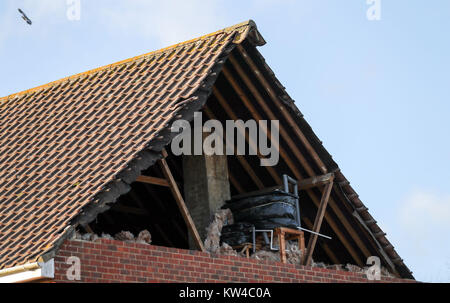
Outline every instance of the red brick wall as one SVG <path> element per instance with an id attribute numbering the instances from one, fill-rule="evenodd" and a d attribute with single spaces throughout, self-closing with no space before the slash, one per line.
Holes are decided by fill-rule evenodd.
<path id="1" fill-rule="evenodd" d="M 211 257 L 208 253 L 140 244 L 101 239 L 94 242 L 90 242 L 75 240 L 66 241 L 63 245 L 55 258 L 55 282 L 69 282 L 66 273 L 70 266 L 66 262 L 68 257 L 73 256 L 80 258 L 81 264 L 81 282 L 235 282 L 248 282 L 252 283 L 275 282 L 368 282 L 364 274 L 358 273 L 284 264 L 237 257 Z M 383 277 L 382 282 L 404 282 L 409 281 Z"/>

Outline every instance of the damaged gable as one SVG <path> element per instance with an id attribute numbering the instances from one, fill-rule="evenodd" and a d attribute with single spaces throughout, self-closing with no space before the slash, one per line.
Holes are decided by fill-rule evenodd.
<path id="1" fill-rule="evenodd" d="M 280 120 L 281 128 L 280 164 L 273 168 L 261 168 L 250 158 L 230 160 L 230 183 L 235 194 L 281 184 L 280 177 L 287 173 L 298 180 L 333 172 L 337 180 L 331 195 L 330 206 L 326 212 L 324 228 L 337 241 L 330 243 L 319 243 L 319 254 L 336 263 L 349 260 L 361 266 L 367 256 L 376 255 L 383 259 L 383 264 L 401 277 L 412 278 L 411 274 L 347 181 L 256 48 L 265 43 L 252 20 L 190 41 L 74 76 L 0 99 L 0 269 L 52 258 L 61 244 L 72 235 L 77 228 L 92 222 L 112 207 L 116 201 L 131 190 L 131 184 L 146 170 L 162 158 L 162 152 L 175 135 L 170 132 L 170 124 L 177 119 L 193 120 L 193 112 L 202 110 L 208 118 L 222 120 L 231 119 Z M 305 211 L 304 224 L 311 226 L 321 193 L 314 189 L 302 193 Z M 245 174 L 245 178 L 238 178 L 239 173 Z"/>

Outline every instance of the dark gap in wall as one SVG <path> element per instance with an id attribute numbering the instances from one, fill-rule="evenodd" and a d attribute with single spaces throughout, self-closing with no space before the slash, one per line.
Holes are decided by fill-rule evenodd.
<path id="1" fill-rule="evenodd" d="M 188 249 L 188 231 L 186 225 L 175 200 L 169 188 L 155 185 L 138 182 L 134 182 L 131 186 L 132 188 L 130 192 L 120 197 L 110 210 L 98 216 L 97 218 L 90 226 L 96 234 L 100 236 L 104 233 L 113 236 L 122 231 L 128 231 L 132 233 L 136 236 L 143 230 L 148 230 L 152 237 L 152 244 L 162 246 Z M 181 157 L 175 157 L 168 148 L 169 156 L 166 160 L 182 193 L 183 193 L 183 185 Z M 143 172 L 142 175 L 163 178 L 163 175 L 157 163 Z"/>

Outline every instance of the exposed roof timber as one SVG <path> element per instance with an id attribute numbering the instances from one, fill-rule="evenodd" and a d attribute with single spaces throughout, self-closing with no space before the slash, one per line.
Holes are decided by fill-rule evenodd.
<path id="1" fill-rule="evenodd" d="M 213 94 L 217 99 L 224 110 L 231 119 L 235 121 L 239 119 L 221 93 L 215 86 L 213 89 Z M 273 167 L 268 166 L 266 167 L 272 177 L 276 183 L 277 184 L 281 185 L 282 181 L 280 176 L 275 170 Z M 257 143 L 251 138 L 243 134 L 247 143 L 253 150 L 258 151 Z M 261 188 L 260 189 L 264 187 L 261 181 L 259 185 L 258 183 L 258 188 Z M 259 158 L 263 158 L 261 154 L 258 152 L 258 156 Z M 237 130 L 241 132 L 241 134 L 243 130 L 239 129 Z"/>
<path id="2" fill-rule="evenodd" d="M 214 89 L 214 97 L 220 102 L 216 103 L 220 106 L 219 107 L 227 116 L 233 120 L 238 120 L 239 118 L 233 111 L 222 95 L 216 86 Z M 236 190 L 240 193 L 246 192 L 242 189 L 234 176 L 232 171 L 229 172 L 230 180 L 233 185 L 235 185 Z M 321 243 L 322 246 L 325 245 L 324 248 L 325 253 L 329 256 L 332 261 L 338 260 L 334 253 L 332 251 L 325 243 Z M 251 176 L 256 174 L 255 173 L 252 168 L 244 157 L 240 160 L 244 162 L 245 171 Z M 204 112 L 209 119 L 217 119 L 217 118 L 207 104 L 204 109 Z M 271 176 L 275 176 L 274 179 L 278 178 L 279 182 L 281 182 L 279 175 L 274 169 L 273 167 L 265 167 L 266 171 L 268 171 Z M 311 221 L 304 220 L 308 228 L 313 229 L 313 223 L 306 223 Z M 257 184 L 258 189 L 266 188 L 261 185 L 259 187 Z M 246 138 L 247 144 L 249 144 L 249 139 L 247 135 Z M 341 235 L 339 236 L 343 238 L 345 236 Z M 305 216 L 304 219 L 308 219 Z M 340 230 L 337 227 L 336 230 Z M 329 216 L 327 213 L 327 218 Z M 212 102 L 213 100 L 208 101 Z"/>
<path id="3" fill-rule="evenodd" d="M 323 174 L 328 172 L 328 171 L 325 165 L 322 161 L 319 156 L 311 145 L 306 137 L 300 129 L 298 125 L 295 121 L 279 98 L 275 93 L 272 87 L 258 68 L 242 45 L 238 45 L 237 48 L 239 50 L 247 64 L 248 64 L 271 98 L 279 108 L 283 116 L 288 122 L 290 127 L 292 127 L 298 137 L 302 143 L 306 148 L 313 158 L 316 163 L 320 168 Z"/>
<path id="4" fill-rule="evenodd" d="M 328 182 L 323 190 L 320 205 L 316 217 L 312 231 L 314 232 L 311 237 L 308 243 L 307 249 L 306 265 L 311 265 L 313 255 L 315 247 L 321 227 L 324 216 L 328 203 L 333 185 L 333 180 L 335 176 L 331 175 L 327 182 Z"/>
<path id="5" fill-rule="evenodd" d="M 232 173 L 230 169 L 229 169 L 228 173 L 229 173 L 230 182 L 237 192 L 242 192 L 244 191 L 242 187 Z"/>
<path id="6" fill-rule="evenodd" d="M 234 77 L 225 65 L 222 72 L 228 82 L 238 94 L 241 100 L 248 109 L 256 121 L 264 120 L 237 82 Z M 364 263 L 359 255 L 341 232 L 337 225 L 331 217 L 329 213 L 325 213 L 325 218 L 357 264 L 362 267 Z M 279 153 L 294 174 L 297 180 L 303 180 L 304 178 L 298 169 L 297 166 L 289 156 L 281 145 L 279 147 Z M 344 225 L 352 234 L 356 240 L 360 240 L 355 231 L 351 227 L 350 225 L 334 204 L 334 200 L 330 199 L 330 206 L 336 213 L 341 215 L 340 219 Z M 275 120 L 276 116 L 272 113 L 268 107 L 263 105 L 266 103 L 261 99 L 256 98 L 262 108 L 266 109 L 269 119 Z M 312 190 L 306 190 L 307 193 L 315 204 L 318 209 L 320 205 L 320 201 Z M 306 161 L 301 153 L 297 153 L 298 157 L 296 159 L 300 161 L 302 165 L 308 167 L 310 172 L 314 175 L 314 172 Z M 289 136 L 280 123 L 280 133 L 282 140 L 289 140 Z M 368 257 L 371 255 L 362 243 L 360 241 L 364 254 Z M 298 147 L 293 144 L 292 149 L 298 152 Z M 273 167 L 265 167 L 269 170 L 273 170 Z M 214 89 L 215 93 L 217 90 L 215 87 Z M 234 119 L 237 117 L 232 117 L 230 118 Z M 268 137 L 267 130 L 265 130 Z M 273 173 L 278 176 L 276 172 Z"/>
<path id="7" fill-rule="evenodd" d="M 325 175 L 317 176 L 306 179 L 299 181 L 298 185 L 298 189 L 301 190 L 305 190 L 314 187 L 327 184 L 328 183 L 334 178 L 334 174 L 330 173 Z"/>
<path id="8" fill-rule="evenodd" d="M 137 178 L 136 182 L 147 183 L 147 184 L 156 185 L 160 186 L 169 187 L 169 183 L 164 179 L 150 176 L 146 176 L 142 175 Z"/>
<path id="9" fill-rule="evenodd" d="M 164 175 L 170 186 L 170 189 L 173 195 L 180 210 L 185 221 L 189 231 L 193 237 L 194 241 L 199 249 L 202 251 L 205 251 L 205 248 L 199 234 L 197 230 L 194 222 L 184 201 L 184 199 L 178 187 L 177 183 L 176 183 L 165 159 L 168 155 L 164 149 L 162 153 L 163 154 L 163 158 L 159 160 L 159 165 Z"/>
<path id="10" fill-rule="evenodd" d="M 342 263 L 333 252 L 327 244 L 323 242 L 320 246 L 321 246 L 327 255 L 334 264 L 342 264 Z M 313 230 L 313 224 L 309 219 L 308 217 L 304 216 L 302 219 L 308 229 Z"/>
<path id="11" fill-rule="evenodd" d="M 257 89 L 252 82 L 247 76 L 235 58 L 233 54 L 230 54 L 230 60 L 237 73 L 252 93 L 258 103 L 271 120 L 277 119 L 277 117 L 270 109 Z M 299 150 L 296 144 L 292 140 L 285 130 L 283 125 L 280 124 L 280 135 L 286 142 L 294 153 L 296 157 L 309 175 L 311 177 L 315 176 L 316 174 L 308 162 Z M 359 243 L 366 258 L 372 255 L 371 254 L 352 227 L 348 222 L 336 205 L 334 200 L 331 197 L 330 202 L 330 206 L 345 226 L 355 240 Z M 294 129 L 299 140 L 303 143 L 309 145 L 308 151 L 312 149 L 307 140 L 303 141 L 302 138 L 305 137 L 297 125 Z M 256 65 L 252 64 L 253 70 L 259 77 L 262 83 L 264 77 L 261 72 L 257 69 Z M 234 81 L 233 88 L 240 90 L 238 92 L 241 96 L 245 96 L 245 94 Z M 231 79 L 227 68 L 225 67 L 222 71 L 228 79 Z M 266 80 L 264 80 L 268 91 L 273 92 Z M 324 163 L 319 158 L 316 163 L 321 167 Z M 282 105 L 278 98 L 275 98 L 275 102 L 282 108 Z M 246 62 L 252 62 L 251 58 L 247 56 Z M 288 113 L 284 110 L 280 111 L 284 113 L 292 119 Z M 280 153 L 285 155 L 285 153 L 280 146 Z M 273 100 L 274 95 L 270 94 Z M 247 104 L 252 103 L 243 101 Z M 292 161 L 287 158 L 286 158 L 287 161 Z M 300 177 L 299 180 L 303 180 Z M 313 154 L 313 159 L 315 158 Z"/>

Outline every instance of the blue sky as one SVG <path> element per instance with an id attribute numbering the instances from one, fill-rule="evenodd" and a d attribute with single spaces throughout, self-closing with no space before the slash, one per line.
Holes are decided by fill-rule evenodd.
<path id="1" fill-rule="evenodd" d="M 381 0 L 381 21 L 369 21 L 365 15 L 369 7 L 364 0 L 299 0 L 207 1 L 99 0 L 93 1 L 81 0 L 81 17 L 79 21 L 69 21 L 66 15 L 68 7 L 65 0 L 2 0 L 0 6 L 0 97 L 80 72 L 148 52 L 250 19 L 254 19 L 268 44 L 260 50 L 322 141 L 389 238 L 401 256 L 420 281 L 450 282 L 450 118 L 450 38 L 450 2 L 446 0 L 435 1 Z M 35 23 L 29 27 L 17 13 L 20 6 Z"/>

